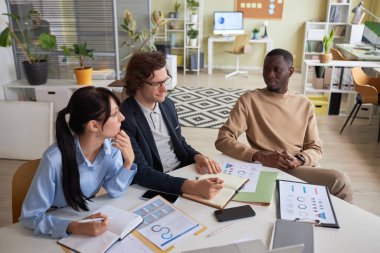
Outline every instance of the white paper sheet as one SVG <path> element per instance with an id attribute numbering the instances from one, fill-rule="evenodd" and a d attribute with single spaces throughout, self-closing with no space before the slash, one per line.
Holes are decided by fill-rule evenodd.
<path id="1" fill-rule="evenodd" d="M 328 193 L 325 186 L 314 185 L 287 181 L 280 181 L 280 203 L 281 219 L 292 220 L 298 219 L 302 220 L 319 221 L 323 223 L 335 224 L 336 222 L 328 196 Z"/>
<path id="2" fill-rule="evenodd" d="M 243 187 L 239 192 L 255 192 L 256 190 L 257 185 L 260 173 L 262 169 L 262 164 L 253 163 L 231 162 L 227 162 L 223 161 L 221 166 L 222 172 L 222 173 L 234 175 L 244 178 L 248 178 L 249 180 Z"/>
<path id="3" fill-rule="evenodd" d="M 164 250 L 173 245 L 180 240 L 194 233 L 190 232 L 199 230 L 200 224 L 196 222 L 178 210 L 158 198 L 154 198 L 147 201 L 146 204 L 141 207 L 134 210 L 133 212 L 143 217 L 144 221 L 136 230 L 161 249 Z"/>

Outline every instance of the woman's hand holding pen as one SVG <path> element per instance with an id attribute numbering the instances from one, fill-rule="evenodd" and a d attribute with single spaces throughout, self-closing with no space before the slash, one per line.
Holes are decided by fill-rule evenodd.
<path id="1" fill-rule="evenodd" d="M 113 147 L 114 146 L 120 150 L 122 155 L 124 159 L 124 167 L 128 169 L 130 169 L 135 158 L 134 152 L 131 144 L 129 136 L 122 130 L 120 130 L 120 131 L 116 136 L 114 139 L 113 143 Z"/>
<path id="2" fill-rule="evenodd" d="M 109 219 L 105 214 L 101 213 L 97 213 L 89 216 L 84 219 L 92 219 L 103 218 L 103 220 L 101 221 L 96 221 L 90 222 L 80 223 L 80 221 L 73 221 L 68 225 L 67 232 L 73 234 L 79 234 L 93 236 L 97 236 L 105 232 L 108 228 L 109 223 Z"/>

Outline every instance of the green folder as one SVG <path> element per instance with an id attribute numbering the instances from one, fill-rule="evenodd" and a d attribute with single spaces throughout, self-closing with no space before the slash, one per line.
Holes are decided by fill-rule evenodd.
<path id="1" fill-rule="evenodd" d="M 278 173 L 277 172 L 261 171 L 259 177 L 259 178 L 255 192 L 239 192 L 234 196 L 233 200 L 235 201 L 244 202 L 248 203 L 261 205 L 266 206 L 270 205 L 270 204 L 276 184 L 276 181 Z"/>

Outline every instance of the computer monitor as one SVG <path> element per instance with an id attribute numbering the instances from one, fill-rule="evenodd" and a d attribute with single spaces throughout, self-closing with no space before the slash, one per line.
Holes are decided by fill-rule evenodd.
<path id="1" fill-rule="evenodd" d="M 365 24 L 363 33 L 362 42 L 367 43 L 374 45 L 380 45 L 380 23 L 376 22 L 374 22 L 366 21 Z"/>
<path id="2" fill-rule="evenodd" d="M 229 35 L 244 34 L 244 21 L 243 12 L 227 11 L 215 11 L 213 15 L 213 33 L 216 35 L 224 35 L 228 36 Z"/>

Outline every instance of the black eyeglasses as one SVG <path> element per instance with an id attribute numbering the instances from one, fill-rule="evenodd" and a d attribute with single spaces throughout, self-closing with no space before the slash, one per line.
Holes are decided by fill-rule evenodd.
<path id="1" fill-rule="evenodd" d="M 164 85 L 166 86 L 171 80 L 172 78 L 169 74 L 168 76 L 164 81 L 158 82 L 154 82 L 154 83 L 144 80 L 144 82 L 152 86 L 154 90 L 155 89 L 158 89 L 162 87 Z"/>

